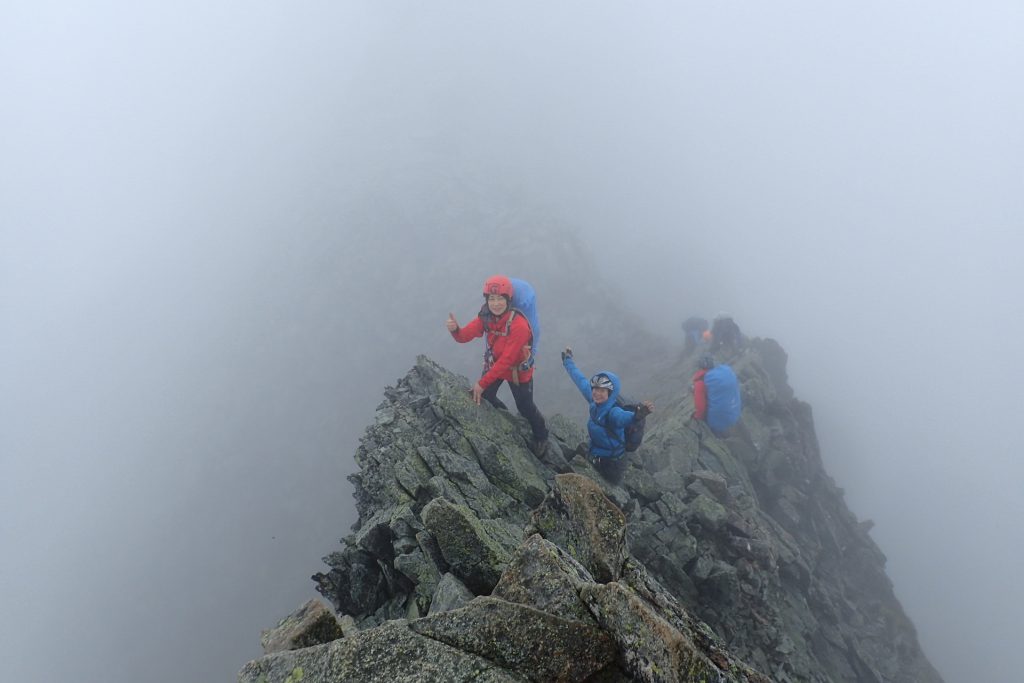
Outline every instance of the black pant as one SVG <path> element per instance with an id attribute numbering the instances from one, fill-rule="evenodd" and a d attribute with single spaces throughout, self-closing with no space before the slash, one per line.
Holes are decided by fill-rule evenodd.
<path id="1" fill-rule="evenodd" d="M 533 384 L 532 379 L 528 382 L 522 383 L 517 385 L 510 382 L 509 387 L 512 393 L 518 412 L 527 419 L 531 427 L 534 439 L 541 442 L 548 438 L 548 432 L 544 418 L 540 413 L 533 400 Z M 507 406 L 497 397 L 497 392 L 504 380 L 499 379 L 486 388 L 481 396 L 488 401 L 491 405 L 499 409 L 507 410 Z"/>
<path id="2" fill-rule="evenodd" d="M 596 470 L 600 473 L 605 480 L 613 484 L 618 484 L 622 482 L 627 465 L 627 457 L 625 454 L 616 458 L 606 457 L 595 457 L 591 458 L 591 462 Z"/>

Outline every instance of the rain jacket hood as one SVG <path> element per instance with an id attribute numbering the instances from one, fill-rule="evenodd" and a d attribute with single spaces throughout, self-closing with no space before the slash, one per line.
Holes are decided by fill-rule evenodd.
<path id="1" fill-rule="evenodd" d="M 599 404 L 593 401 L 592 393 L 590 396 L 590 417 L 599 423 L 603 422 L 611 408 L 615 406 L 616 402 L 621 390 L 621 384 L 620 380 L 616 374 L 606 370 L 601 370 L 594 376 L 603 374 L 609 378 L 613 385 L 613 389 L 605 403 Z"/>

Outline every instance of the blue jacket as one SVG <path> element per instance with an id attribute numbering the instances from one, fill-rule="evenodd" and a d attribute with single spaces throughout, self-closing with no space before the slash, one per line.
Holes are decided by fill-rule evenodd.
<path id="1" fill-rule="evenodd" d="M 613 389 L 607 401 L 599 405 L 593 401 L 590 382 L 579 370 L 571 357 L 565 357 L 563 364 L 569 375 L 589 404 L 588 432 L 590 437 L 590 454 L 594 457 L 620 457 L 625 454 L 625 427 L 632 423 L 636 413 L 623 409 L 615 404 L 620 392 L 620 379 L 613 373 L 604 370 L 600 373 L 608 376 L 613 385 Z"/>

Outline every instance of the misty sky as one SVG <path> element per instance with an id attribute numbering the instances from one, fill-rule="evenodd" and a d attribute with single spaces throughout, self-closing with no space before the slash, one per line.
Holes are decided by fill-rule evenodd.
<path id="1" fill-rule="evenodd" d="M 672 339 L 685 316 L 729 310 L 747 334 L 777 338 L 790 354 L 790 380 L 798 396 L 812 404 L 826 466 L 889 559 L 888 572 L 931 660 L 950 682 L 1016 680 L 1022 594 L 1022 461 L 1017 433 L 1024 381 L 1016 353 L 1024 333 L 1020 255 L 1024 246 L 1024 6 L 1017 2 L 812 3 L 128 2 L 0 2 L 0 526 L 1 649 L 10 680 L 231 681 L 247 659 L 259 656 L 258 633 L 314 595 L 310 578 L 354 520 L 348 482 L 352 452 L 384 389 L 411 366 L 416 354 L 447 342 L 441 324 L 452 306 L 463 315 L 525 214 L 581 235 L 599 267 L 655 332 Z M 480 224 L 438 230 L 461 215 L 480 215 Z M 437 318 L 436 332 L 408 328 L 420 315 Z M 478 362 L 476 348 L 457 369 L 469 374 Z"/>

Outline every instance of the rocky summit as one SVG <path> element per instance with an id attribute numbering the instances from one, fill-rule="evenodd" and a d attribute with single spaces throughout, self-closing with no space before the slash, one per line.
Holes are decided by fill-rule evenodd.
<path id="1" fill-rule="evenodd" d="M 360 470 L 352 476 L 360 519 L 339 550 L 324 558 L 329 569 L 312 577 L 338 616 L 308 604 L 263 635 L 266 655 L 244 666 L 239 683 L 320 683 L 343 681 L 661 681 L 726 682 L 849 681 L 883 683 L 942 682 L 919 648 L 915 630 L 894 595 L 882 554 L 822 466 L 809 405 L 796 399 L 786 380 L 786 352 L 773 340 L 753 339 L 727 360 L 741 381 L 743 418 L 724 439 L 690 419 L 693 398 L 684 390 L 692 364 L 682 359 L 659 372 L 658 408 L 648 419 L 644 444 L 633 454 L 621 485 L 611 486 L 592 469 L 578 447 L 585 439 L 583 402 L 565 406 L 566 416 L 548 416 L 551 439 L 541 459 L 532 453 L 528 424 L 513 413 L 471 403 L 468 381 L 424 357 L 385 396 L 355 455 Z"/>

